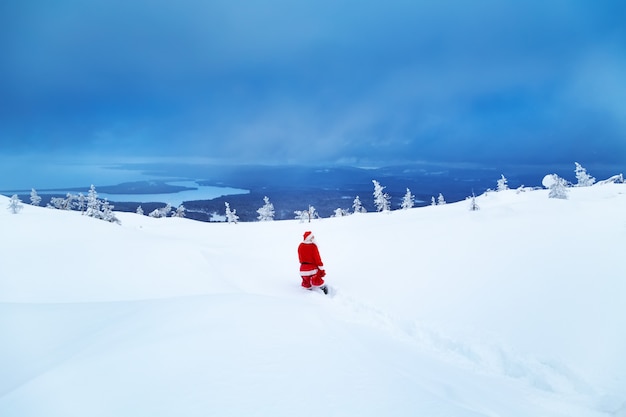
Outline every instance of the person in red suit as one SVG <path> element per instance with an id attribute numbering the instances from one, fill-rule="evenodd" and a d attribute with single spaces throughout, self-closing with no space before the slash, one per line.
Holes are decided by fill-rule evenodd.
<path id="1" fill-rule="evenodd" d="M 328 293 L 327 287 L 323 279 L 326 274 L 324 268 L 319 252 L 318 248 L 315 242 L 314 236 L 311 231 L 306 231 L 303 236 L 303 242 L 301 242 L 298 248 L 298 253 L 300 264 L 300 273 L 302 280 L 301 286 L 307 289 L 319 288 L 326 293 Z"/>

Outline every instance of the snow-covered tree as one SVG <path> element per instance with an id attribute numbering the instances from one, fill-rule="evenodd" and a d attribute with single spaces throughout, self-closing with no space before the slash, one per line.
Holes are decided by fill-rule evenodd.
<path id="1" fill-rule="evenodd" d="M 58 197 L 52 197 L 48 206 L 49 207 L 61 210 L 71 210 L 74 204 L 73 201 L 77 199 L 77 196 L 67 193 L 66 198 Z"/>
<path id="2" fill-rule="evenodd" d="M 300 222 L 311 222 L 311 220 L 316 218 L 320 218 L 320 217 L 316 210 L 313 206 L 309 205 L 309 206 L 308 210 L 298 211 L 294 211 L 295 216 L 295 220 L 296 219 L 300 220 Z"/>
<path id="3" fill-rule="evenodd" d="M 405 210 L 408 209 L 413 208 L 415 203 L 415 198 L 411 193 L 410 189 L 408 187 L 406 190 L 406 194 L 404 195 L 403 200 L 401 204 L 401 208 Z"/>
<path id="4" fill-rule="evenodd" d="M 581 166 L 578 162 L 575 162 L 575 172 L 578 183 L 575 185 L 578 187 L 585 187 L 593 185 L 596 181 L 596 179 L 588 174 L 585 168 Z"/>
<path id="5" fill-rule="evenodd" d="M 550 189 L 549 198 L 568 199 L 567 181 L 560 177 L 556 174 L 551 174 L 546 176 L 542 182 L 544 186 Z"/>
<path id="6" fill-rule="evenodd" d="M 509 189 L 508 185 L 508 181 L 503 174 L 501 174 L 501 178 L 497 181 L 497 191 L 502 191 L 507 190 Z"/>
<path id="7" fill-rule="evenodd" d="M 60 210 L 63 210 L 65 205 L 65 199 L 61 197 L 51 197 L 50 201 L 47 206 L 48 208 L 52 208 Z"/>
<path id="8" fill-rule="evenodd" d="M 172 217 L 184 218 L 186 215 L 186 209 L 183 204 L 180 204 L 172 215 Z"/>
<path id="9" fill-rule="evenodd" d="M 101 204 L 101 219 L 110 222 L 112 222 L 120 224 L 121 222 L 116 216 L 114 212 L 113 211 L 114 206 L 110 204 L 106 198 L 105 199 Z"/>
<path id="10" fill-rule="evenodd" d="M 159 210 L 161 210 L 163 214 L 162 217 L 166 217 L 169 216 L 173 209 L 170 203 L 167 203 L 166 206 L 161 209 Z"/>
<path id="11" fill-rule="evenodd" d="M 436 206 L 437 204 L 434 196 L 432 196 L 431 199 L 431 206 Z"/>
<path id="12" fill-rule="evenodd" d="M 437 200 L 437 205 L 445 205 L 446 203 L 446 202 L 442 193 L 440 193 Z"/>
<path id="13" fill-rule="evenodd" d="M 31 205 L 35 206 L 39 206 L 41 202 L 42 199 L 41 198 L 37 193 L 37 192 L 33 187 L 31 190 L 30 197 Z"/>
<path id="14" fill-rule="evenodd" d="M 357 197 L 354 199 L 352 207 L 353 207 L 354 213 L 364 213 L 368 211 L 363 207 L 363 206 L 359 196 L 355 196 Z"/>
<path id="15" fill-rule="evenodd" d="M 143 215 L 144 215 L 144 211 L 141 205 L 139 205 L 136 211 L 136 214 Z"/>
<path id="16" fill-rule="evenodd" d="M 385 187 L 381 185 L 378 181 L 372 180 L 374 186 L 374 190 L 373 194 L 374 198 L 374 203 L 378 212 L 385 211 L 390 211 L 390 196 L 383 191 Z"/>
<path id="17" fill-rule="evenodd" d="M 350 214 L 349 211 L 346 210 L 341 208 L 336 208 L 332 217 L 342 217 L 347 216 Z"/>
<path id="18" fill-rule="evenodd" d="M 85 196 L 81 193 L 79 193 L 74 204 L 77 210 L 81 211 L 81 213 L 83 213 L 85 209 L 86 205 L 86 201 Z"/>
<path id="19" fill-rule="evenodd" d="M 149 216 L 155 218 L 162 218 L 166 217 L 171 213 L 172 209 L 172 208 L 171 204 L 167 203 L 165 207 L 159 208 L 156 209 L 149 213 Z"/>
<path id="20" fill-rule="evenodd" d="M 469 211 L 476 211 L 480 209 L 480 208 L 476 202 L 476 198 L 474 193 L 473 192 L 471 197 L 469 197 L 470 203 Z"/>
<path id="21" fill-rule="evenodd" d="M 101 203 L 98 199 L 98 195 L 94 185 L 92 184 L 88 193 L 87 198 L 87 209 L 85 213 L 88 216 L 97 218 L 101 218 Z"/>
<path id="22" fill-rule="evenodd" d="M 225 202 L 225 215 L 228 222 L 229 223 L 237 223 L 239 218 L 236 214 L 236 210 L 235 209 L 231 210 L 228 202 Z"/>
<path id="23" fill-rule="evenodd" d="M 263 200 L 264 200 L 264 205 L 256 211 L 259 214 L 258 219 L 260 221 L 273 221 L 275 213 L 273 204 L 272 204 L 267 196 L 265 196 Z"/>
<path id="24" fill-rule="evenodd" d="M 65 202 L 63 209 L 66 210 L 71 210 L 74 205 L 74 202 L 77 198 L 77 196 L 67 192 Z"/>
<path id="25" fill-rule="evenodd" d="M 17 194 L 14 194 L 10 199 L 8 207 L 7 207 L 10 212 L 11 210 L 11 213 L 16 214 L 23 209 L 23 205 Z"/>

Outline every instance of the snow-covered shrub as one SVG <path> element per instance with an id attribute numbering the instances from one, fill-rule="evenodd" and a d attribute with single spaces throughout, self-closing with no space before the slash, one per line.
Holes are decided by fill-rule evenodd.
<path id="1" fill-rule="evenodd" d="M 144 211 L 141 205 L 139 205 L 136 211 L 136 214 L 143 215 L 144 215 Z"/>
<path id="2" fill-rule="evenodd" d="M 532 190 L 532 188 L 524 187 L 526 186 L 522 185 L 516 189 L 516 194 L 518 194 L 522 192 L 526 192 L 527 191 Z"/>
<path id="3" fill-rule="evenodd" d="M 113 211 L 114 206 L 110 204 L 106 198 L 105 199 L 101 204 L 101 216 L 100 218 L 105 221 L 112 222 L 120 224 L 121 223 L 119 219 L 118 219 Z"/>
<path id="4" fill-rule="evenodd" d="M 168 203 L 165 207 L 159 208 L 156 209 L 149 213 L 149 216 L 155 218 L 163 218 L 168 216 L 172 210 L 172 206 Z"/>
<path id="5" fill-rule="evenodd" d="M 75 203 L 74 202 L 78 197 L 71 194 L 67 193 L 66 198 L 58 197 L 52 197 L 48 206 L 56 209 L 63 210 L 71 210 Z"/>
<path id="6" fill-rule="evenodd" d="M 437 199 L 437 205 L 445 205 L 446 203 L 446 202 L 442 193 L 440 193 Z"/>
<path id="7" fill-rule="evenodd" d="M 349 211 L 346 210 L 341 208 L 338 208 L 334 210 L 334 213 L 332 217 L 342 217 L 350 215 Z"/>
<path id="8" fill-rule="evenodd" d="M 600 181 L 596 184 L 604 185 L 602 184 L 617 183 L 624 183 L 624 179 L 623 174 L 617 174 L 619 175 L 615 175 L 605 180 Z"/>

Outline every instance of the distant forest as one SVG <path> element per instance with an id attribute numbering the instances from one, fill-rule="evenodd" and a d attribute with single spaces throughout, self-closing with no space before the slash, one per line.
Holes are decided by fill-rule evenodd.
<path id="1" fill-rule="evenodd" d="M 349 167 L 335 167 L 329 168 L 285 166 L 218 166 L 146 164 L 139 166 L 125 165 L 119 168 L 141 170 L 148 175 L 177 178 L 201 178 L 197 184 L 246 189 L 251 193 L 225 196 L 207 200 L 184 201 L 186 218 L 210 222 L 214 213 L 224 216 L 226 201 L 243 222 L 256 221 L 258 216 L 257 210 L 264 205 L 263 198 L 267 195 L 274 207 L 276 220 L 295 219 L 295 211 L 305 211 L 312 205 L 321 218 L 331 217 L 338 208 L 351 212 L 354 199 L 358 196 L 366 211 L 375 211 L 372 180 L 378 180 L 390 198 L 391 210 L 399 209 L 408 187 L 415 198 L 415 207 L 430 205 L 432 198 L 442 194 L 447 202 L 461 201 L 474 194 L 478 195 L 489 189 L 495 189 L 501 175 L 506 175 L 510 189 L 525 186 L 541 186 L 542 177 L 548 173 L 545 168 L 529 167 L 508 172 L 504 169 L 460 167 L 444 168 L 427 165 L 409 165 L 369 169 Z M 96 186 L 98 192 L 116 194 L 142 194 L 173 193 L 190 188 L 171 185 L 162 180 Z M 145 215 L 165 206 L 167 201 L 126 202 L 110 200 L 115 211 L 135 212 L 140 204 Z M 41 194 L 43 207 L 53 198 L 62 198 L 66 195 Z M 19 193 L 20 200 L 29 202 L 30 194 Z M 611 175 L 610 171 L 599 171 L 598 176 Z M 569 177 L 574 180 L 574 170 L 572 165 Z M 89 187 L 74 190 L 84 193 Z"/>

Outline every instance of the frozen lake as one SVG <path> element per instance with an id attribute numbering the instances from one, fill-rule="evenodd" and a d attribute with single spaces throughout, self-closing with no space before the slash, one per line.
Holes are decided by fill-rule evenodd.
<path id="1" fill-rule="evenodd" d="M 138 202 L 136 203 L 149 202 L 161 202 L 168 203 L 174 207 L 179 206 L 183 201 L 208 200 L 222 196 L 240 194 L 248 194 L 249 190 L 240 189 L 228 187 L 202 186 L 193 181 L 172 181 L 166 183 L 172 185 L 176 185 L 188 187 L 195 187 L 198 189 L 192 190 L 188 190 L 172 193 L 148 194 L 122 194 L 98 193 L 100 198 L 106 198 L 111 201 Z"/>
<path id="2" fill-rule="evenodd" d="M 21 158 L 16 159 L 0 158 L 0 193 L 7 195 L 14 193 L 27 194 L 33 187 L 40 194 L 66 194 L 66 192 L 87 194 L 91 184 L 95 185 L 100 198 L 106 198 L 112 201 L 137 202 L 162 202 L 177 206 L 184 201 L 201 200 L 206 200 L 228 195 L 248 194 L 250 190 L 238 188 L 198 185 L 194 180 L 150 175 L 138 170 L 123 169 L 118 166 L 95 164 L 90 163 L 62 162 L 49 163 Z M 108 186 L 113 186 L 124 183 L 139 181 L 157 181 L 170 185 L 186 187 L 194 189 L 172 192 L 151 194 L 139 193 L 133 194 L 123 193 L 107 193 L 98 191 L 99 187 Z M 84 190 L 75 190 L 84 186 Z"/>

